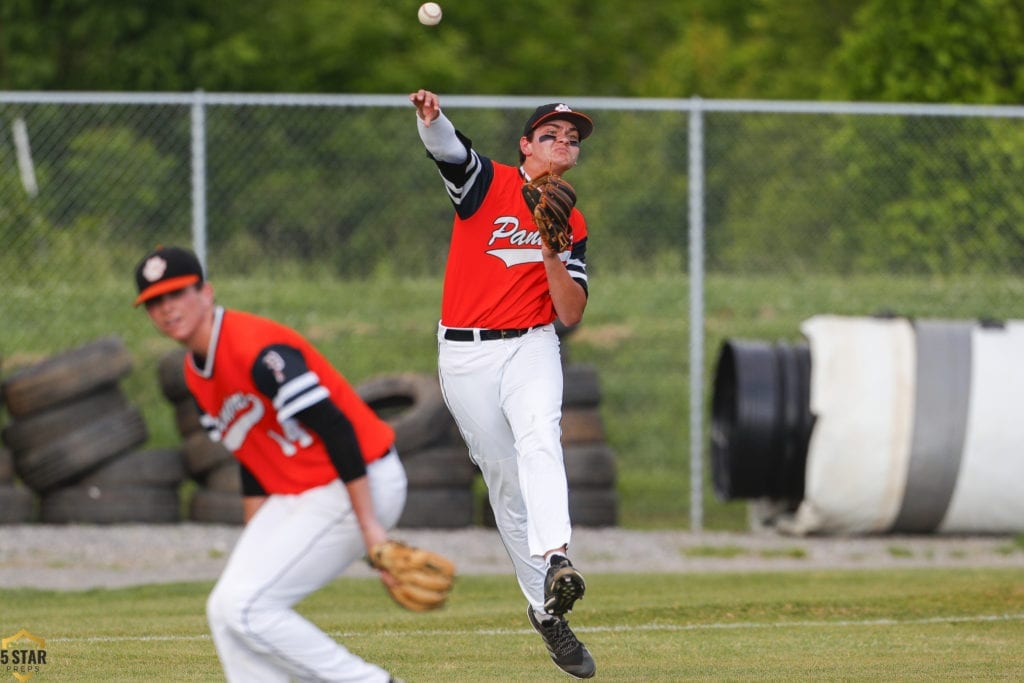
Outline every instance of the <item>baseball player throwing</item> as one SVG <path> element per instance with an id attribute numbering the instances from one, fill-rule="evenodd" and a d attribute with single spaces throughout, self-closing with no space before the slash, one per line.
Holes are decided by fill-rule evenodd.
<path id="1" fill-rule="evenodd" d="M 580 322 L 588 299 L 586 262 L 587 230 L 583 215 L 573 207 L 569 219 L 573 241 L 560 254 L 539 237 L 533 214 L 523 195 L 523 184 L 545 174 L 560 176 L 577 164 L 581 142 L 591 134 L 594 125 L 588 116 L 561 103 L 539 106 L 527 121 L 518 143 L 520 166 L 503 165 L 479 154 L 442 112 L 437 94 L 421 89 L 409 96 L 416 109 L 419 136 L 439 171 L 455 212 L 444 284 L 439 334 L 439 375 L 444 398 L 484 478 L 499 534 L 510 556 L 520 588 L 529 602 L 528 619 L 544 640 L 554 664 L 573 677 L 588 678 L 595 674 L 595 660 L 569 627 L 565 616 L 585 592 L 585 581 L 567 557 L 571 531 L 560 428 L 563 378 L 555 318 L 570 326 Z"/>
<path id="2" fill-rule="evenodd" d="M 241 466 L 246 525 L 206 605 L 214 644 L 229 682 L 306 680 L 385 683 L 392 680 L 386 671 L 354 655 L 293 610 L 294 604 L 332 580 L 373 546 L 387 540 L 386 530 L 397 523 L 406 499 L 406 475 L 393 445 L 394 431 L 367 406 L 339 372 L 302 335 L 273 321 L 215 305 L 213 292 L 194 253 L 173 247 L 156 249 L 141 260 L 135 271 L 138 295 L 156 329 L 186 347 L 184 375 L 208 433 L 234 453 Z M 394 578 L 382 573 L 385 584 Z"/>

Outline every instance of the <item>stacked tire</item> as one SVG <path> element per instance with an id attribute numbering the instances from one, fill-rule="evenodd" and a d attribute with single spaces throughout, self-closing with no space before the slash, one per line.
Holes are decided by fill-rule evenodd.
<path id="1" fill-rule="evenodd" d="M 408 476 L 408 493 L 405 508 L 397 526 L 404 528 L 456 528 L 474 525 L 475 511 L 473 491 L 477 470 L 470 460 L 465 446 L 444 403 L 436 374 L 402 373 L 372 378 L 357 387 L 357 391 L 376 413 L 391 424 L 396 434 L 396 446 Z"/>
<path id="2" fill-rule="evenodd" d="M 607 435 L 600 409 L 601 392 L 597 371 L 593 366 L 582 364 L 570 364 L 563 367 L 564 380 L 562 422 L 562 445 L 569 492 L 570 519 L 574 525 L 585 527 L 602 527 L 615 526 L 618 520 L 617 466 L 615 453 L 607 442 Z"/>
<path id="3" fill-rule="evenodd" d="M 12 453 L 9 448 L 0 445 L 0 524 L 17 524 L 31 522 L 35 513 L 36 500 L 32 492 L 18 483 L 15 476 Z M 3 408 L 2 394 L 0 394 L 0 409 Z"/>
<path id="4" fill-rule="evenodd" d="M 3 443 L 9 448 L 14 471 L 24 485 L 39 495 L 39 521 L 46 523 L 171 523 L 180 520 L 178 490 L 182 477 L 181 453 L 175 450 L 139 450 L 149 437 L 141 411 L 127 400 L 119 381 L 132 370 L 132 358 L 119 336 L 109 336 L 58 354 L 20 370 L 3 380 L 2 389 L 10 421 L 2 430 Z"/>
<path id="5" fill-rule="evenodd" d="M 36 498 L 31 491 L 18 483 L 15 478 L 12 455 L 9 449 L 0 447 L 0 524 L 18 524 L 32 522 L 35 514 Z"/>
<path id="6" fill-rule="evenodd" d="M 563 394 L 562 443 L 569 493 L 570 517 L 574 525 L 588 527 L 616 526 L 618 519 L 617 467 L 615 454 L 608 444 L 603 420 L 600 411 L 601 391 L 598 373 L 593 366 L 573 362 L 570 357 L 568 339 L 579 329 L 578 325 L 568 327 L 556 320 L 555 327 L 559 337 L 563 372 Z"/>
<path id="7" fill-rule="evenodd" d="M 188 518 L 195 522 L 234 525 L 243 523 L 240 469 L 237 461 L 229 450 L 221 444 L 210 439 L 199 421 L 199 411 L 185 383 L 184 370 L 185 349 L 176 349 L 161 357 L 157 371 L 162 394 L 174 409 L 176 428 L 182 439 L 185 477 L 196 484 L 189 499 Z"/>

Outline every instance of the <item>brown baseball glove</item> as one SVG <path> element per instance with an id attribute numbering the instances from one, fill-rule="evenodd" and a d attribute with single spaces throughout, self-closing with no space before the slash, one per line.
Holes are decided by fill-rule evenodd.
<path id="1" fill-rule="evenodd" d="M 451 589 L 455 575 L 455 565 L 445 557 L 435 552 L 411 546 L 396 540 L 388 540 L 371 547 L 367 560 L 374 569 L 385 571 L 395 580 L 386 584 L 389 594 L 400 606 L 413 611 L 425 611 L 440 608 L 445 604 Z"/>
<path id="2" fill-rule="evenodd" d="M 546 246 L 557 254 L 569 249 L 572 244 L 572 230 L 568 220 L 576 202 L 576 194 L 572 186 L 558 175 L 547 173 L 523 185 L 522 194 L 532 213 L 542 239 Z"/>

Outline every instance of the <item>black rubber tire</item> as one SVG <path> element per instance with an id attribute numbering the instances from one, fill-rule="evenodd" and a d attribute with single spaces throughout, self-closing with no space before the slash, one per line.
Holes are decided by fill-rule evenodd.
<path id="1" fill-rule="evenodd" d="M 600 413 L 597 408 L 569 408 L 562 411 L 561 428 L 562 432 L 561 440 L 564 447 L 572 444 L 602 442 L 606 440 L 606 433 Z"/>
<path id="2" fill-rule="evenodd" d="M 397 526 L 401 528 L 460 528 L 472 525 L 474 508 L 472 491 L 467 488 L 437 488 L 433 489 L 409 489 L 406 504 Z"/>
<path id="3" fill-rule="evenodd" d="M 58 439 L 63 435 L 88 425 L 105 415 L 126 409 L 129 403 L 119 384 L 114 383 L 102 386 L 95 391 L 58 406 L 39 411 L 13 421 L 4 427 L 2 431 L 3 440 L 12 450 L 19 452 L 41 447 Z"/>
<path id="4" fill-rule="evenodd" d="M 178 348 L 164 354 L 159 361 L 157 371 L 159 385 L 164 396 L 170 403 L 176 403 L 191 396 L 185 381 L 183 364 L 186 351 L 182 348 Z"/>
<path id="5" fill-rule="evenodd" d="M 596 370 L 592 365 L 576 364 L 563 366 L 563 408 L 576 407 L 591 407 L 599 405 L 602 397 L 598 375 Z"/>
<path id="6" fill-rule="evenodd" d="M 9 449 L 0 447 L 0 485 L 10 484 L 14 480 L 15 476 L 12 453 Z"/>
<path id="7" fill-rule="evenodd" d="M 402 457 L 402 463 L 407 474 L 409 488 L 470 488 L 479 470 L 472 464 L 465 446 L 436 446 L 422 450 L 409 457 Z"/>
<path id="8" fill-rule="evenodd" d="M 175 420 L 178 433 L 182 436 L 188 436 L 194 432 L 203 430 L 200 420 L 200 413 L 193 399 L 189 396 L 174 403 L 175 415 Z"/>
<path id="9" fill-rule="evenodd" d="M 129 373 L 132 368 L 132 356 L 119 336 L 109 336 L 51 357 L 37 364 L 18 371 L 7 378 L 2 387 L 8 412 L 16 418 L 38 412 L 93 392 L 96 388 L 113 383 Z"/>
<path id="10" fill-rule="evenodd" d="M 20 524 L 33 522 L 36 512 L 36 497 L 31 491 L 23 487 L 4 483 L 0 488 L 0 524 Z"/>
<path id="11" fill-rule="evenodd" d="M 618 515 L 618 495 L 615 490 L 605 489 L 569 489 L 569 514 L 573 526 L 588 527 L 608 527 L 617 525 Z"/>
<path id="12" fill-rule="evenodd" d="M 235 461 L 233 454 L 221 443 L 212 441 L 205 431 L 199 431 L 191 434 L 184 440 L 182 448 L 185 461 L 186 471 L 189 476 L 197 481 L 201 481 L 206 474 L 217 467 L 226 463 Z"/>
<path id="13" fill-rule="evenodd" d="M 180 503 L 178 490 L 174 488 L 145 488 L 141 487 L 125 488 L 92 486 L 84 487 L 75 486 L 55 490 L 43 496 L 40 505 L 40 522 L 57 524 L 78 523 L 95 524 L 149 523 L 153 524 L 176 523 L 180 521 Z"/>
<path id="14" fill-rule="evenodd" d="M 570 445 L 564 448 L 564 457 L 566 476 L 570 490 L 576 487 L 583 488 L 605 488 L 614 489 L 617 481 L 617 468 L 615 454 L 607 444 L 602 443 Z"/>
<path id="15" fill-rule="evenodd" d="M 232 462 L 228 462 L 220 465 L 209 471 L 203 478 L 202 485 L 207 490 L 227 493 L 231 493 L 237 495 L 241 494 L 241 486 L 240 465 L 233 457 Z"/>
<path id="16" fill-rule="evenodd" d="M 192 521 L 205 523 L 235 525 L 244 524 L 242 495 L 219 491 L 215 491 L 199 488 L 194 493 L 190 501 L 189 510 L 189 517 Z"/>
<path id="17" fill-rule="evenodd" d="M 411 455 L 416 451 L 438 442 L 447 436 L 452 419 L 443 400 L 437 376 L 410 372 L 373 378 L 357 387 L 357 393 L 384 419 L 394 428 L 396 435 L 395 445 L 400 453 Z"/>
<path id="18" fill-rule="evenodd" d="M 14 454 L 16 471 L 24 483 L 37 492 L 44 493 L 63 485 L 70 485 L 105 462 L 130 449 L 138 447 L 146 441 L 148 434 L 141 412 L 132 405 L 125 409 L 103 416 L 91 424 L 64 435 L 46 446 Z"/>
<path id="19" fill-rule="evenodd" d="M 128 488 L 177 488 L 186 478 L 183 454 L 179 448 L 161 448 L 163 449 L 131 450 L 116 456 L 86 475 L 75 484 L 80 487 L 89 486 Z"/>

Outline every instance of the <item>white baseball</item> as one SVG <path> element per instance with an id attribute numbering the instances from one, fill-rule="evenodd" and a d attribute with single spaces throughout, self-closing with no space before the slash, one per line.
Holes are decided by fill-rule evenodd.
<path id="1" fill-rule="evenodd" d="M 431 26 L 438 24 L 442 18 L 442 10 L 439 4 L 435 2 L 426 2 L 419 7 L 418 14 L 418 18 L 421 24 Z"/>

